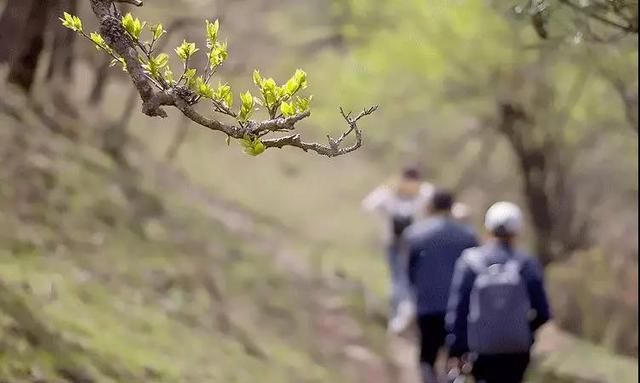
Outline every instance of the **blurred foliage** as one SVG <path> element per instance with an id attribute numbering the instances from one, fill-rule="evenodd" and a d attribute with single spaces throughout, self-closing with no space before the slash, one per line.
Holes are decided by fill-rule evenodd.
<path id="1" fill-rule="evenodd" d="M 65 372 L 60 350 L 103 381 L 251 381 L 258 375 L 266 382 L 341 381 L 339 364 L 318 350 L 328 335 L 309 332 L 313 315 L 326 311 L 312 298 L 324 289 L 291 265 L 280 271 L 274 263 L 275 250 L 253 236 L 237 236 L 204 216 L 211 208 L 198 197 L 223 199 L 230 210 L 247 211 L 252 220 L 236 225 L 283 239 L 313 270 L 336 287 L 374 350 L 382 353 L 387 345 L 383 325 L 371 318 L 371 302 L 385 302 L 388 286 L 374 222 L 361 216 L 359 199 L 404 161 L 419 160 L 431 182 L 456 188 L 461 199 L 473 207 L 473 220 L 480 228 L 483 209 L 496 198 L 523 202 L 520 171 L 510 144 L 497 131 L 499 102 L 510 100 L 525 106 L 537 119 L 528 132 L 532 147 L 548 139 L 556 143 L 569 180 L 579 191 L 576 201 L 581 216 L 592 220 L 594 249 L 576 253 L 568 261 L 550 266 L 548 276 L 556 316 L 562 327 L 604 347 L 562 335 L 563 346 L 552 350 L 533 370 L 531 382 L 576 382 L 576 375 L 608 382 L 635 382 L 636 360 L 612 354 L 609 349 L 637 356 L 637 139 L 625 112 L 626 94 L 637 94 L 637 36 L 626 34 L 604 43 L 587 34 L 566 8 L 556 8 L 547 25 L 548 39 L 541 39 L 529 14 L 514 14 L 514 1 L 406 1 L 342 0 L 220 1 L 184 0 L 180 2 L 182 16 L 223 20 L 232 51 L 220 73 L 238 89 L 250 89 L 251 78 L 232 75 L 258 67 L 273 74 L 283 89 L 299 64 L 307 68 L 314 87 L 313 124 L 335 130 L 336 105 L 380 104 L 380 110 L 365 131 L 366 146 L 355 155 L 328 161 L 292 153 L 264 154 L 258 163 L 236 150 L 229 150 L 218 136 L 192 126 L 174 162 L 141 166 L 132 178 L 137 186 L 168 209 L 161 218 L 144 213 L 125 192 L 123 173 L 95 143 L 72 142 L 42 128 L 14 142 L 12 135 L 24 126 L 0 112 L 0 125 L 18 129 L 0 129 L 0 149 L 7 149 L 0 168 L 0 227 L 11 228 L 0 233 L 0 276 L 8 285 L 0 299 L 24 310 L 2 310 L 0 317 L 0 378 L 26 383 L 44 376 L 55 383 Z M 122 94 L 131 88 L 118 69 L 110 75 L 103 104 L 92 106 L 89 119 L 70 122 L 59 113 L 50 122 L 91 135 L 127 102 Z M 216 23 L 190 23 L 173 39 L 158 25 L 145 25 L 133 16 L 125 21 L 132 35 L 163 37 L 186 57 L 217 33 Z M 131 137 L 159 159 L 173 137 L 171 126 L 134 113 L 129 126 Z M 83 106 L 89 78 L 96 78 L 95 49 L 89 44 L 78 44 L 74 81 L 62 88 L 73 104 Z M 138 17 L 172 25 L 177 2 L 157 0 L 140 9 Z M 174 179 L 169 186 L 149 177 L 178 169 L 204 189 L 183 196 L 171 187 L 188 183 Z M 150 75 L 174 82 L 178 76 L 165 70 L 171 63 L 169 58 L 156 54 L 144 64 Z M 211 87 L 187 74 L 200 95 L 225 100 L 231 89 Z M 241 93 L 237 116 L 243 122 L 258 103 L 249 93 Z M 225 56 L 221 44 L 216 55 L 193 55 L 193 65 L 203 69 Z M 77 13 L 86 22 L 66 21 L 73 28 L 96 28 L 85 3 Z M 225 327 L 225 303 L 240 320 L 240 332 Z M 249 154 L 262 154 L 260 142 L 249 138 L 239 140 Z M 290 114 L 309 105 L 286 102 L 272 111 Z M 229 301 L 219 303 L 209 281 L 218 282 Z M 15 319 L 25 312 L 38 320 L 31 329 Z M 46 336 L 52 348 L 30 341 L 30 332 Z M 33 98 L 60 101 L 41 86 Z M 140 157 L 138 150 L 123 146 L 124 157 Z M 102 45 L 100 35 L 88 35 L 94 44 Z M 264 79 L 257 73 L 253 80 L 263 88 Z M 36 119 L 20 111 L 22 122 Z M 600 34 L 602 25 L 588 22 Z M 24 149 L 21 141 L 38 144 Z"/>
<path id="2" fill-rule="evenodd" d="M 326 99 L 337 99 L 348 105 L 356 100 L 380 103 L 380 112 L 367 133 L 369 156 L 390 165 L 418 159 L 426 169 L 429 179 L 455 188 L 478 207 L 478 213 L 492 200 L 503 198 L 525 201 L 519 179 L 523 177 L 517 158 L 498 128 L 501 119 L 498 106 L 505 101 L 522 107 L 534 121 L 522 129 L 525 145 L 545 153 L 552 146 L 548 161 L 573 191 L 566 197 L 564 191 L 548 194 L 560 215 L 568 203 L 574 206 L 573 220 L 590 225 L 589 238 L 578 232 L 586 246 L 599 245 L 614 253 L 611 262 L 633 262 L 637 257 L 637 234 L 622 227 L 637 228 L 637 129 L 616 86 L 616 81 L 626 84 L 623 93 L 637 96 L 637 34 L 628 34 L 606 44 L 583 38 L 573 30 L 558 38 L 541 40 L 533 26 L 516 15 L 511 1 L 406 1 L 402 2 L 355 0 L 341 1 L 332 1 L 333 21 L 338 31 L 346 37 L 350 50 L 327 50 L 318 58 L 319 64 L 309 70 L 317 76 L 327 67 L 339 75 L 339 87 L 316 89 Z M 325 104 L 317 103 L 316 118 L 329 122 L 331 109 Z M 570 20 L 557 11 L 554 23 Z M 620 291 L 612 287 L 605 294 L 615 297 Z M 571 289 L 578 296 L 583 288 L 574 284 Z M 574 225 L 557 219 L 560 228 Z M 627 311 L 621 306 L 617 316 L 627 316 Z M 625 352 L 635 353 L 624 346 Z"/>

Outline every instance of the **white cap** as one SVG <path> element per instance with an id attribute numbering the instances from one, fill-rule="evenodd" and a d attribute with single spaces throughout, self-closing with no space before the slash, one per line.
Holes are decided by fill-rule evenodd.
<path id="1" fill-rule="evenodd" d="M 495 232 L 499 229 L 505 233 L 513 235 L 517 234 L 521 231 L 523 224 L 522 214 L 520 208 L 516 205 L 510 202 L 506 202 L 498 202 L 492 205 L 488 210 L 485 217 L 485 228 L 491 232 Z"/>

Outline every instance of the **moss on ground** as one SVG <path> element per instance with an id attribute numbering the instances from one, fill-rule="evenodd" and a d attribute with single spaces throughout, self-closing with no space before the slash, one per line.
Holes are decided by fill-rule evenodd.
<path id="1" fill-rule="evenodd" d="M 102 153 L 84 144 L 73 144 L 53 139 L 49 144 L 61 145 L 60 152 L 46 158 L 47 172 L 54 181 L 37 201 L 25 201 L 19 190 L 41 190 L 30 178 L 20 179 L 6 162 L 0 170 L 3 179 L 11 179 L 11 185 L 3 182 L 0 192 L 0 382 L 74 382 L 168 382 L 245 382 L 284 383 L 344 381 L 338 370 L 317 360 L 307 324 L 308 314 L 305 310 L 307 285 L 276 269 L 268 253 L 250 239 L 231 234 L 222 225 L 204 217 L 196 209 L 174 209 L 180 196 L 155 193 L 169 210 L 157 216 L 139 217 L 123 191 L 121 173 Z M 24 155 L 12 159 L 28 168 L 29 145 Z M 139 178 L 135 185 L 144 195 L 145 179 Z"/>

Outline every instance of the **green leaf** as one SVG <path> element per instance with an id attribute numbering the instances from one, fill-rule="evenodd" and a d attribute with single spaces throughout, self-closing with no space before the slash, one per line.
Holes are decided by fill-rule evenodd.
<path id="1" fill-rule="evenodd" d="M 275 81 L 271 78 L 262 81 L 262 91 L 265 103 L 267 107 L 271 108 L 276 103 L 278 99 L 277 92 L 277 87 Z"/>
<path id="2" fill-rule="evenodd" d="M 122 67 L 122 69 L 125 73 L 127 71 L 127 67 L 126 62 L 122 57 L 118 57 L 117 59 L 113 59 L 110 64 L 110 66 L 113 66 L 117 64 L 118 63 L 120 63 Z"/>
<path id="3" fill-rule="evenodd" d="M 207 20 L 206 21 L 207 43 L 207 47 L 209 48 L 213 48 L 217 42 L 217 38 L 219 29 L 219 22 L 217 19 L 212 23 Z"/>
<path id="4" fill-rule="evenodd" d="M 240 98 L 242 103 L 238 119 L 240 121 L 247 121 L 249 117 L 253 112 L 254 108 L 254 98 L 249 91 L 240 94 Z"/>
<path id="5" fill-rule="evenodd" d="M 266 150 L 266 147 L 258 137 L 252 139 L 251 137 L 246 136 L 241 140 L 241 144 L 244 148 L 244 152 L 252 156 L 258 156 Z"/>
<path id="6" fill-rule="evenodd" d="M 169 60 L 169 56 L 165 53 L 161 53 L 153 59 L 154 62 L 157 68 L 157 69 L 161 69 L 168 65 Z"/>
<path id="7" fill-rule="evenodd" d="M 253 81 L 255 85 L 261 88 L 262 88 L 262 81 L 263 81 L 259 71 L 256 68 L 253 73 Z"/>
<path id="8" fill-rule="evenodd" d="M 170 67 L 167 67 L 164 72 L 163 75 L 164 79 L 170 84 L 174 84 L 175 82 L 174 75 Z"/>
<path id="9" fill-rule="evenodd" d="M 192 79 L 196 74 L 197 72 L 198 71 L 194 68 L 190 68 L 185 71 L 184 78 L 188 80 Z"/>
<path id="10" fill-rule="evenodd" d="M 243 106 L 252 107 L 253 107 L 253 97 L 249 91 L 240 94 L 240 96 L 242 103 Z"/>
<path id="11" fill-rule="evenodd" d="M 295 106 L 291 103 L 286 102 L 282 102 L 280 106 L 280 111 L 282 112 L 283 116 L 288 117 L 294 116 L 296 114 L 296 110 Z"/>
<path id="12" fill-rule="evenodd" d="M 258 139 L 258 141 L 254 144 L 253 148 L 253 152 L 252 154 L 253 156 L 257 156 L 263 153 L 266 149 L 265 145 Z"/>
<path id="13" fill-rule="evenodd" d="M 228 56 L 227 43 L 220 43 L 216 42 L 215 45 L 208 54 L 209 66 L 212 70 L 219 66 L 225 61 Z"/>
<path id="14" fill-rule="evenodd" d="M 293 78 L 292 78 L 287 81 L 287 82 L 284 87 L 285 90 L 287 95 L 290 96 L 294 95 L 298 90 L 299 89 L 299 85 L 297 81 Z"/>
<path id="15" fill-rule="evenodd" d="M 186 61 L 188 59 L 200 49 L 196 48 L 196 44 L 194 43 L 190 43 L 183 40 L 182 44 L 175 49 L 176 52 L 178 56 L 182 61 Z"/>
<path id="16" fill-rule="evenodd" d="M 167 66 L 169 57 L 166 53 L 162 53 L 155 57 L 156 58 L 152 58 L 147 62 L 143 62 L 142 67 L 154 77 L 160 77 L 160 70 L 166 66 Z"/>
<path id="17" fill-rule="evenodd" d="M 162 24 L 158 24 L 151 28 L 151 30 L 153 34 L 153 40 L 155 41 L 161 38 L 166 32 L 167 31 L 163 29 L 163 25 Z"/>
<path id="18" fill-rule="evenodd" d="M 307 97 L 309 98 L 305 98 L 297 97 L 295 103 L 295 108 L 298 114 L 299 113 L 303 113 L 309 110 L 310 108 L 310 103 L 312 99 L 312 96 Z"/>
<path id="19" fill-rule="evenodd" d="M 194 88 L 193 83 L 195 77 L 197 73 L 197 72 L 195 68 L 190 68 L 185 71 L 183 76 L 185 80 L 186 86 L 193 89 Z"/>
<path id="20" fill-rule="evenodd" d="M 292 77 L 288 80 L 284 86 L 284 95 L 290 97 L 300 90 L 305 89 L 307 85 L 307 79 L 306 81 L 307 76 L 305 72 L 299 69 L 298 69 Z"/>
<path id="21" fill-rule="evenodd" d="M 214 91 L 212 87 L 204 81 L 204 79 L 200 76 L 198 76 L 195 80 L 195 91 L 201 96 L 206 98 L 213 99 L 214 97 Z"/>
<path id="22" fill-rule="evenodd" d="M 297 69 L 295 73 L 293 78 L 297 83 L 299 87 L 299 89 L 305 89 L 307 86 L 307 73 L 300 69 Z"/>
<path id="23" fill-rule="evenodd" d="M 233 105 L 233 95 L 230 90 L 225 96 L 224 101 L 227 106 L 230 107 Z"/>
<path id="24" fill-rule="evenodd" d="M 187 83 L 188 87 L 195 91 L 197 93 L 199 93 L 202 87 L 205 82 L 202 76 L 196 76 L 198 77 L 193 77 L 188 79 Z"/>
<path id="25" fill-rule="evenodd" d="M 233 96 L 231 88 L 228 84 L 219 84 L 218 88 L 214 91 L 213 99 L 223 104 L 227 107 L 231 107 L 233 103 Z"/>
<path id="26" fill-rule="evenodd" d="M 63 14 L 63 18 L 60 18 L 58 19 L 62 21 L 62 25 L 68 28 L 72 29 L 74 28 L 73 21 L 73 16 L 67 12 L 64 12 Z"/>
<path id="27" fill-rule="evenodd" d="M 65 18 L 60 18 L 58 19 L 62 21 L 62 25 L 74 31 L 82 31 L 82 22 L 80 18 L 76 16 L 70 14 L 64 11 L 63 16 Z"/>
<path id="28" fill-rule="evenodd" d="M 275 94 L 276 83 L 274 79 L 272 78 L 268 78 L 262 82 L 262 88 L 265 90 L 270 91 Z"/>
<path id="29" fill-rule="evenodd" d="M 100 50 L 101 49 L 107 52 L 108 53 L 112 53 L 112 49 L 108 46 L 101 35 L 95 32 L 91 32 L 90 36 L 90 40 L 96 45 L 96 49 Z"/>
<path id="30" fill-rule="evenodd" d="M 126 15 L 122 17 L 122 24 L 126 31 L 135 39 L 138 40 L 143 29 L 147 22 L 141 22 L 138 18 L 134 18 L 131 13 L 127 13 Z"/>

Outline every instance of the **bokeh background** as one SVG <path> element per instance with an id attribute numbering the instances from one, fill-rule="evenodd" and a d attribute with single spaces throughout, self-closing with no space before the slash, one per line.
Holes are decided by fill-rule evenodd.
<path id="1" fill-rule="evenodd" d="M 375 115 L 361 122 L 366 144 L 352 155 L 330 159 L 291 148 L 268 150 L 258 158 L 245 155 L 237 141 L 227 145 L 223 136 L 189 122 L 172 109 L 166 119 L 149 118 L 140 113 L 140 101 L 128 77 L 85 40 L 62 27 L 57 19 L 66 10 L 81 17 L 86 32 L 98 28 L 87 0 L 3 0 L 0 9 L 0 382 L 415 382 L 412 341 L 385 336 L 387 280 L 378 222 L 360 212 L 360 200 L 374 187 L 389 180 L 404 163 L 418 163 L 430 183 L 455 189 L 458 198 L 472 208 L 472 220 L 480 232 L 484 210 L 495 200 L 511 199 L 525 208 L 529 222 L 523 242 L 543 260 L 556 319 L 540 334 L 528 382 L 637 383 L 638 152 L 637 137 L 637 1 L 572 2 L 497 0 L 302 0 L 147 0 L 143 7 L 118 6 L 151 24 L 161 22 L 168 31 L 165 51 L 170 53 L 184 38 L 204 47 L 204 19 L 219 19 L 231 55 L 214 81 L 228 82 L 236 92 L 252 88 L 251 74 L 255 68 L 282 83 L 299 67 L 308 72 L 313 115 L 299 127 L 306 138 L 320 140 L 345 130 L 337 107 L 355 111 L 370 105 L 380 105 Z"/>

